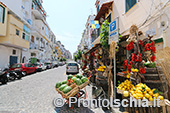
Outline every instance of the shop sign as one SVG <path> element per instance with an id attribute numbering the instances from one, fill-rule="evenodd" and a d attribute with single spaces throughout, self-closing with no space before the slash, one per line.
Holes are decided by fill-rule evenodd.
<path id="1" fill-rule="evenodd" d="M 109 44 L 113 41 L 118 42 L 119 36 L 119 22 L 118 24 L 119 20 L 118 22 L 118 16 L 114 21 L 110 23 L 109 32 Z"/>

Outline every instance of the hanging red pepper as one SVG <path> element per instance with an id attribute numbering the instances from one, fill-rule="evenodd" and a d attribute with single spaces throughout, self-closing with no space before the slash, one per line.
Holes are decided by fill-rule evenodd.
<path id="1" fill-rule="evenodd" d="M 128 65 L 127 69 L 129 73 L 130 72 L 131 72 L 132 65 Z"/>
<path id="2" fill-rule="evenodd" d="M 132 61 L 137 61 L 137 57 L 135 53 L 132 53 Z"/>
<path id="3" fill-rule="evenodd" d="M 139 40 L 139 43 L 142 48 L 143 46 L 143 41 L 141 40 Z"/>
<path id="4" fill-rule="evenodd" d="M 93 52 L 92 51 L 92 56 L 95 57 L 95 53 Z"/>
<path id="5" fill-rule="evenodd" d="M 150 42 L 149 44 L 148 42 L 145 46 L 145 50 L 143 51 L 149 51 L 151 46 Z"/>
<path id="6" fill-rule="evenodd" d="M 131 65 L 133 65 L 133 62 L 131 61 L 128 63 Z"/>
<path id="7" fill-rule="evenodd" d="M 126 47 L 126 48 L 129 52 L 132 48 L 133 49 L 134 42 L 132 40 Z"/>
<path id="8" fill-rule="evenodd" d="M 123 63 L 124 69 L 126 69 L 128 64 L 128 61 L 126 59 Z"/>
<path id="9" fill-rule="evenodd" d="M 141 54 L 138 54 L 137 56 L 137 60 L 138 62 L 142 62 L 142 58 Z"/>
<path id="10" fill-rule="evenodd" d="M 154 62 L 155 62 L 156 57 L 153 55 L 152 54 L 151 61 Z"/>
<path id="11" fill-rule="evenodd" d="M 146 72 L 145 67 L 143 66 L 141 67 L 140 68 L 140 72 L 141 74 L 145 74 Z"/>

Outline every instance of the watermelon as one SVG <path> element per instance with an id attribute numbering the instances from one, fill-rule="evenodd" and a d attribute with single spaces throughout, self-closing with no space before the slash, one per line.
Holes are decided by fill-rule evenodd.
<path id="1" fill-rule="evenodd" d="M 81 74 L 77 74 L 76 77 L 80 79 L 83 77 Z"/>
<path id="2" fill-rule="evenodd" d="M 75 82 L 77 78 L 75 77 L 74 77 L 70 80 L 73 80 Z"/>
<path id="3" fill-rule="evenodd" d="M 84 82 L 88 81 L 87 77 L 82 77 L 81 79 L 82 83 L 86 83 Z"/>
<path id="4" fill-rule="evenodd" d="M 75 82 L 77 86 L 78 85 L 81 85 L 82 83 L 82 82 L 78 77 Z"/>
<path id="5" fill-rule="evenodd" d="M 69 86 L 66 84 L 64 84 L 60 86 L 59 89 L 61 92 L 65 87 Z"/>
<path id="6" fill-rule="evenodd" d="M 61 83 L 64 84 L 68 83 L 67 82 L 67 80 L 65 80 Z"/>
<path id="7" fill-rule="evenodd" d="M 62 85 L 61 82 L 57 82 L 56 84 L 56 88 L 58 88 Z"/>
<path id="8" fill-rule="evenodd" d="M 71 79 L 72 77 L 73 79 L 73 75 L 68 75 L 67 80 Z"/>
<path id="9" fill-rule="evenodd" d="M 72 90 L 73 89 L 69 86 L 65 87 L 63 90 L 64 95 L 65 94 Z"/>

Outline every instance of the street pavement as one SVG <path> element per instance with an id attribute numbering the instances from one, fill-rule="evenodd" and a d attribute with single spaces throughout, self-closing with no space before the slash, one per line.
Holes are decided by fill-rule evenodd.
<path id="1" fill-rule="evenodd" d="M 62 96 L 56 92 L 55 87 L 56 82 L 65 80 L 67 79 L 66 70 L 66 66 L 60 66 L 60 67 L 48 70 L 42 72 L 38 72 L 34 74 L 32 74 L 22 78 L 21 80 L 16 80 L 12 82 L 8 82 L 8 84 L 0 86 L 0 113 L 57 113 L 55 112 L 64 113 L 99 113 L 104 113 L 101 108 L 92 108 L 82 107 L 78 108 L 76 107 L 71 110 L 66 103 L 63 107 L 57 108 L 54 107 L 53 102 L 54 99 Z M 92 90 L 91 86 L 87 86 L 86 89 L 87 89 L 88 99 L 92 99 Z"/>

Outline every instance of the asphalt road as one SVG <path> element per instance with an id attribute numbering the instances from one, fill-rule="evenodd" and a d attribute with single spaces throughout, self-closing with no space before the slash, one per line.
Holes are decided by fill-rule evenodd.
<path id="1" fill-rule="evenodd" d="M 62 66 L 60 67 L 48 70 L 42 72 L 38 72 L 34 74 L 32 74 L 22 78 L 21 80 L 16 80 L 12 82 L 8 82 L 8 84 L 6 85 L 1 85 L 0 88 L 0 113 L 55 113 L 54 107 L 52 103 L 53 103 L 54 98 L 58 97 L 62 97 L 56 92 L 55 87 L 56 82 L 65 80 L 67 76 L 65 74 L 65 66 Z"/>
<path id="2" fill-rule="evenodd" d="M 0 85 L 0 113 L 104 113 L 102 109 L 100 108 L 96 108 L 82 107 L 84 106 L 79 107 L 75 107 L 71 110 L 66 103 L 63 107 L 60 107 L 56 108 L 53 104 L 53 100 L 56 98 L 62 98 L 60 94 L 59 95 L 55 89 L 56 82 L 66 80 L 67 77 L 66 72 L 66 66 L 60 66 L 60 67 L 48 70 L 42 72 L 38 72 L 34 74 L 32 74 L 22 78 L 21 80 L 16 80 L 12 82 L 8 82 L 8 84 L 4 85 Z M 86 86 L 87 95 L 87 99 L 92 99 L 92 86 L 90 85 L 91 86 Z"/>

